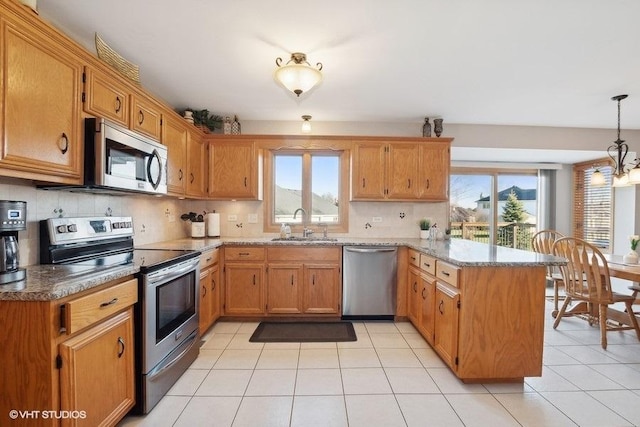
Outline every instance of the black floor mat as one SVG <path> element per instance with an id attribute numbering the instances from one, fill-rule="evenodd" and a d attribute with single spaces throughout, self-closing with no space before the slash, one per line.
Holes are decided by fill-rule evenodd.
<path id="1" fill-rule="evenodd" d="M 335 342 L 356 341 L 357 339 L 353 326 L 351 322 L 261 322 L 249 340 L 251 342 Z"/>

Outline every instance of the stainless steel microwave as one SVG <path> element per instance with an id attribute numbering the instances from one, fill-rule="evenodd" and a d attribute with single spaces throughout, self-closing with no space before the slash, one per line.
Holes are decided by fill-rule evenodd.
<path id="1" fill-rule="evenodd" d="M 163 194 L 167 194 L 167 147 L 150 139 L 101 118 L 86 118 L 85 123 L 85 186 L 89 189 L 99 189 Z"/>

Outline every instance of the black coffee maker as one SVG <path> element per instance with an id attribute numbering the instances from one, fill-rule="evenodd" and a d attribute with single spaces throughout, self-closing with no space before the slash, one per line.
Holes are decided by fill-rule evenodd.
<path id="1" fill-rule="evenodd" d="M 26 202 L 22 201 L 0 201 L 0 285 L 18 281 L 25 279 L 26 274 L 25 270 L 19 268 L 19 260 L 18 231 L 26 230 Z"/>

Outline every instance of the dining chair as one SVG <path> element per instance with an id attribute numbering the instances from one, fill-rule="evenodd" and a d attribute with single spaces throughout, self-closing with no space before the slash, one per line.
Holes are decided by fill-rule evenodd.
<path id="1" fill-rule="evenodd" d="M 640 327 L 631 307 L 635 299 L 633 296 L 616 293 L 612 290 L 608 265 L 603 255 L 596 247 L 581 239 L 570 237 L 564 237 L 555 241 L 552 247 L 553 255 L 565 258 L 568 264 L 560 267 L 566 294 L 564 302 L 552 327 L 556 329 L 562 318 L 568 315 L 587 315 L 591 326 L 597 318 L 600 327 L 602 348 L 606 350 L 607 344 L 606 331 L 635 330 L 637 338 L 640 342 Z M 582 304 L 584 308 L 573 307 L 570 312 L 566 310 L 573 300 Z M 611 307 L 615 303 L 624 303 L 626 310 L 622 312 Z"/>
<path id="2" fill-rule="evenodd" d="M 533 250 L 538 253 L 552 255 L 552 246 L 555 241 L 560 238 L 565 237 L 563 234 L 554 230 L 547 229 L 536 232 L 532 237 L 531 242 Z M 564 299 L 559 296 L 559 289 L 563 287 L 562 276 L 557 266 L 547 266 L 547 273 L 546 277 L 548 281 L 552 281 L 554 289 L 554 309 L 551 314 L 553 318 L 556 318 L 559 310 L 559 300 Z"/>

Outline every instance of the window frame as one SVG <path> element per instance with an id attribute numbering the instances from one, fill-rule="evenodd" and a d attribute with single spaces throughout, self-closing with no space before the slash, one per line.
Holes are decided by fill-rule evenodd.
<path id="1" fill-rule="evenodd" d="M 331 233 L 345 233 L 349 231 L 349 203 L 350 151 L 342 147 L 285 147 L 266 148 L 264 162 L 264 195 L 265 211 L 263 228 L 264 232 L 272 232 L 276 233 L 280 231 L 281 224 L 276 222 L 273 214 L 275 199 L 275 188 L 274 181 L 275 177 L 274 162 L 274 157 L 279 154 L 290 155 L 302 155 L 302 207 L 309 213 L 311 206 L 311 156 L 316 155 L 330 155 L 338 157 L 339 163 L 339 193 L 338 197 L 339 209 L 338 224 L 327 223 L 327 231 Z M 302 233 L 303 223 L 291 223 L 291 228 L 293 234 Z M 323 231 L 318 227 L 318 223 L 307 223 L 309 227 L 316 230 L 316 234 Z"/>

